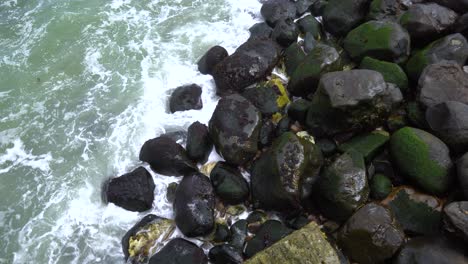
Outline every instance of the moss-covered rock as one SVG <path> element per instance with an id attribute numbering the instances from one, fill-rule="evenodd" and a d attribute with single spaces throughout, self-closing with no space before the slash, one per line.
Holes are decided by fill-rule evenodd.
<path id="1" fill-rule="evenodd" d="M 236 204 L 244 202 L 248 198 L 249 192 L 249 187 L 247 181 L 243 177 L 238 168 L 232 166 L 224 162 L 218 162 L 211 172 L 210 177 L 215 192 L 217 196 L 221 198 L 221 200 L 229 204 Z"/>
<path id="2" fill-rule="evenodd" d="M 279 113 L 281 114 L 286 106 L 290 103 L 290 100 L 287 91 L 282 82 L 280 78 L 274 77 L 268 81 L 262 82 L 255 86 L 251 88 L 246 89 L 242 94 L 248 100 L 261 112 L 263 116 L 268 117 L 272 116 L 275 114 Z"/>
<path id="3" fill-rule="evenodd" d="M 452 178 L 451 175 L 452 162 L 449 153 L 448 147 L 438 138 L 422 130 L 409 127 L 404 127 L 393 134 L 390 140 L 390 150 L 392 157 L 400 171 L 419 187 L 431 194 L 442 195 L 447 191 Z"/>
<path id="4" fill-rule="evenodd" d="M 246 257 L 250 258 L 262 250 L 270 246 L 284 237 L 291 233 L 293 230 L 287 227 L 279 221 L 273 220 L 268 220 L 262 225 L 256 234 L 254 238 L 248 241 L 247 242 L 243 252 Z"/>
<path id="5" fill-rule="evenodd" d="M 372 178 L 370 182 L 370 191 L 371 197 L 378 200 L 382 200 L 383 199 L 389 195 L 392 189 L 392 183 L 390 179 L 383 174 L 381 173 L 376 173 Z"/>
<path id="6" fill-rule="evenodd" d="M 348 34 L 344 40 L 344 48 L 356 62 L 360 62 L 363 58 L 367 56 L 382 60 L 398 63 L 405 62 L 410 53 L 410 37 L 406 30 L 404 29 L 397 23 L 388 21 L 369 21 L 359 26 L 350 32 Z"/>
<path id="7" fill-rule="evenodd" d="M 296 69 L 302 62 L 305 59 L 306 55 L 301 46 L 298 42 L 291 44 L 285 51 L 283 56 L 285 56 L 283 60 L 286 73 L 290 76 L 293 74 Z"/>
<path id="8" fill-rule="evenodd" d="M 343 152 L 353 149 L 357 151 L 362 154 L 366 162 L 370 162 L 375 156 L 378 152 L 382 150 L 383 146 L 387 143 L 390 138 L 389 134 L 384 131 L 374 131 L 374 132 L 352 138 L 351 140 L 344 143 L 339 146 L 339 150 Z"/>
<path id="9" fill-rule="evenodd" d="M 402 68 L 398 64 L 385 61 L 378 60 L 370 57 L 366 57 L 361 61 L 360 68 L 365 69 L 373 70 L 379 72 L 383 75 L 385 82 L 393 83 L 399 87 L 402 92 L 408 91 L 408 78 L 406 74 Z"/>

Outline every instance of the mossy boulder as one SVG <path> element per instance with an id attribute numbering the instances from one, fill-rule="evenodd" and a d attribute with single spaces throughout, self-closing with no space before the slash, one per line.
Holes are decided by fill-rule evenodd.
<path id="1" fill-rule="evenodd" d="M 323 160 L 320 150 L 314 143 L 311 138 L 305 137 L 304 138 L 291 132 L 286 132 L 276 139 L 268 151 L 262 154 L 260 158 L 254 162 L 251 171 L 251 183 L 252 199 L 255 207 L 266 209 L 271 209 L 280 211 L 298 209 L 302 200 L 308 197 L 311 192 L 311 186 L 318 176 Z"/>
<path id="2" fill-rule="evenodd" d="M 198 121 L 193 123 L 188 127 L 187 140 L 186 146 L 187 156 L 192 160 L 203 164 L 207 161 L 210 154 L 213 148 L 213 143 L 209 135 L 208 127 Z"/>
<path id="3" fill-rule="evenodd" d="M 236 165 L 243 164 L 253 158 L 257 152 L 258 146 L 259 133 L 261 125 L 261 113 L 253 104 L 243 97 L 237 94 L 224 97 L 219 101 L 209 122 L 209 132 L 218 153 L 222 155 L 226 162 Z"/>
<path id="4" fill-rule="evenodd" d="M 246 245 L 243 252 L 246 257 L 250 258 L 262 250 L 270 246 L 276 242 L 290 234 L 293 230 L 287 227 L 282 223 L 278 221 L 274 220 L 268 220 L 262 225 L 256 234 L 254 238 L 246 242 Z"/>
<path id="5" fill-rule="evenodd" d="M 380 151 L 381 151 L 384 146 L 390 138 L 388 132 L 382 131 L 374 131 L 374 132 L 359 136 L 355 137 L 339 146 L 339 150 L 343 152 L 353 149 L 357 151 L 362 154 L 366 162 L 370 162 L 376 155 Z"/>
<path id="6" fill-rule="evenodd" d="M 406 61 L 410 53 L 410 37 L 406 30 L 404 29 L 397 23 L 388 21 L 370 21 L 361 25 L 349 32 L 344 40 L 344 47 L 353 60 L 359 62 L 366 56 L 372 57 L 376 59 L 398 63 Z"/>
<path id="7" fill-rule="evenodd" d="M 338 221 L 343 221 L 353 214 L 356 209 L 365 204 L 369 195 L 369 187 L 366 172 L 366 168 L 362 154 L 354 150 L 350 150 L 335 159 L 333 163 L 327 167 L 319 178 L 315 187 L 314 198 L 321 212 L 328 218 Z"/>
<path id="8" fill-rule="evenodd" d="M 149 260 L 149 264 L 158 264 L 162 263 L 169 264 L 208 264 L 208 259 L 203 250 L 193 243 L 184 239 L 180 238 L 175 238 L 168 243 L 158 252 Z"/>
<path id="9" fill-rule="evenodd" d="M 238 168 L 230 165 L 224 162 L 218 162 L 211 172 L 210 175 L 210 179 L 213 185 L 214 190 L 217 196 L 221 198 L 221 200 L 229 204 L 238 204 L 244 202 L 248 198 L 249 194 L 249 187 L 247 181 L 243 177 Z"/>
<path id="10" fill-rule="evenodd" d="M 372 178 L 370 182 L 370 194 L 372 198 L 379 200 L 381 200 L 385 198 L 389 195 L 392 190 L 392 183 L 390 179 L 388 177 L 381 173 L 376 173 Z"/>
<path id="11" fill-rule="evenodd" d="M 283 60 L 286 73 L 290 76 L 292 75 L 297 68 L 302 62 L 305 59 L 306 55 L 302 48 L 300 44 L 296 42 L 292 44 L 285 50 L 284 55 L 284 60 Z"/>
<path id="12" fill-rule="evenodd" d="M 346 35 L 352 29 L 360 24 L 365 18 L 367 14 L 369 6 L 369 0 L 329 0 L 327 5 L 325 6 L 322 17 L 325 30 L 338 37 Z"/>
<path id="13" fill-rule="evenodd" d="M 420 129 L 408 127 L 404 127 L 393 134 L 390 140 L 390 152 L 395 164 L 405 176 L 419 187 L 430 194 L 443 195 L 448 189 L 452 177 L 451 173 L 452 165 L 448 147 L 438 138 Z"/>
<path id="14" fill-rule="evenodd" d="M 261 112 L 263 117 L 270 117 L 276 114 L 281 114 L 286 106 L 290 103 L 290 100 L 287 91 L 282 82 L 279 78 L 274 77 L 268 81 L 262 82 L 251 88 L 246 89 L 242 94 L 248 100 Z"/>
<path id="15" fill-rule="evenodd" d="M 393 264 L 411 264 L 415 263 L 434 264 L 464 264 L 468 263 L 468 258 L 464 252 L 466 252 L 466 245 L 457 245 L 449 241 L 443 237 L 417 237 L 412 239 L 404 245 L 399 253 L 395 257 Z"/>
<path id="16" fill-rule="evenodd" d="M 406 74 L 402 68 L 398 64 L 390 62 L 378 60 L 370 57 L 366 57 L 361 61 L 360 68 L 365 69 L 373 70 L 379 72 L 383 75 L 385 82 L 393 83 L 399 87 L 402 92 L 408 92 L 408 78 Z"/>

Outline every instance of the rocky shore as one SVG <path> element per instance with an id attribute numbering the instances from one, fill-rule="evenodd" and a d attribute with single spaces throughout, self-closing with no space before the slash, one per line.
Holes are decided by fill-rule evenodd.
<path id="1" fill-rule="evenodd" d="M 208 125 L 196 121 L 188 128 L 183 145 L 177 143 L 174 134 L 165 134 L 144 143 L 138 158 L 159 175 L 180 176 L 180 181 L 169 185 L 166 198 L 173 204 L 174 219 L 165 219 L 149 213 L 122 237 L 122 255 L 128 263 L 227 264 L 256 263 L 394 263 L 399 264 L 430 263 L 468 264 L 468 65 L 468 1 L 464 0 L 327 0 L 266 0 L 260 11 L 265 21 L 251 26 L 251 37 L 231 55 L 221 46 L 210 48 L 198 63 L 199 72 L 213 76 L 220 99 Z M 153 207 L 155 186 L 151 174 L 142 166 L 126 174 L 110 179 L 104 184 L 103 193 L 105 200 L 130 211 L 145 212 Z M 188 84 L 174 89 L 168 104 L 171 112 L 202 109 L 203 86 Z M 214 163 L 206 163 L 213 149 L 225 160 Z M 178 238 L 172 235 L 177 228 L 182 235 Z"/>

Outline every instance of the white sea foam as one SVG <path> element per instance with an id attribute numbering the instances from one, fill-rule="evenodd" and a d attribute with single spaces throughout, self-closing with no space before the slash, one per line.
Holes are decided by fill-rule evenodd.
<path id="1" fill-rule="evenodd" d="M 33 169 L 38 169 L 42 171 L 46 172 L 50 170 L 49 164 L 53 159 L 50 153 L 43 154 L 39 155 L 35 155 L 30 151 L 25 150 L 23 142 L 19 139 L 15 139 L 11 148 L 6 149 L 6 152 L 0 155 L 0 174 L 8 172 L 12 168 L 19 165 L 29 167 Z"/>

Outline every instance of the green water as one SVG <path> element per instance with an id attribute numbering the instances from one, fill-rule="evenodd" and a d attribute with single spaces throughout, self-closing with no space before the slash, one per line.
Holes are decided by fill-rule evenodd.
<path id="1" fill-rule="evenodd" d="M 167 131 L 183 129 L 196 120 L 207 123 L 216 102 L 211 77 L 197 74 L 195 62 L 210 46 L 221 44 L 231 52 L 248 37 L 248 27 L 255 22 L 261 4 L 251 0 L 202 0 L 194 1 L 122 0 L 118 1 L 88 0 L 7 0 L 0 3 L 0 253 L 0 263 L 124 263 L 119 241 L 123 235 L 143 214 L 131 213 L 111 205 L 103 204 L 100 199 L 100 185 L 107 177 L 121 174 L 140 165 L 137 158 L 140 146 L 147 139 Z M 185 112 L 171 115 L 166 112 L 166 97 L 175 86 L 193 82 L 203 85 L 203 110 Z M 171 218 L 172 210 L 164 197 L 165 186 L 176 178 L 154 175 L 157 187 L 153 213 Z"/>

